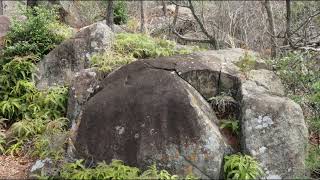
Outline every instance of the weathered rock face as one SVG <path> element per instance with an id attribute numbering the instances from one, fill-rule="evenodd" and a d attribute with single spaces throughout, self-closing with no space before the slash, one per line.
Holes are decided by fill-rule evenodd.
<path id="1" fill-rule="evenodd" d="M 214 123 L 216 118 L 213 112 L 207 103 L 195 89 L 177 75 L 176 71 L 166 70 L 147 63 L 150 61 L 138 61 L 122 68 L 108 76 L 103 82 L 104 88 L 88 101 L 85 107 L 82 117 L 76 141 L 76 147 L 79 155 L 88 158 L 92 158 L 97 161 L 116 159 L 120 159 L 129 164 L 145 168 L 155 162 L 161 167 L 172 171 L 178 174 L 187 174 L 191 172 L 204 178 L 219 178 L 224 154 L 227 153 L 228 148 L 221 135 L 218 128 Z"/>
<path id="2" fill-rule="evenodd" d="M 242 141 L 243 151 L 250 154 L 258 159 L 264 169 L 266 176 L 272 177 L 276 176 L 288 179 L 298 177 L 302 177 L 305 171 L 305 163 L 304 165 L 308 134 L 304 120 L 303 113 L 299 105 L 287 98 L 283 97 L 283 88 L 279 80 L 272 72 L 268 72 L 264 70 L 252 71 L 249 73 L 251 77 L 250 79 L 242 84 L 242 94 L 243 98 L 241 107 L 242 111 L 242 120 L 241 124 L 242 130 Z"/>
<path id="3" fill-rule="evenodd" d="M 10 24 L 10 20 L 7 16 L 1 15 L 0 18 L 0 50 L 3 45 L 4 38 L 7 33 L 9 30 Z"/>
<path id="4" fill-rule="evenodd" d="M 102 15 L 107 14 L 105 13 L 106 9 L 107 8 L 103 7 L 103 2 L 99 1 L 59 1 L 59 6 L 60 4 L 62 8 L 64 12 L 64 13 L 63 17 L 65 22 L 72 27 L 77 28 L 81 28 L 88 25 L 93 23 L 96 22 L 96 18 L 100 17 L 102 20 Z"/>
<path id="5" fill-rule="evenodd" d="M 269 177 L 293 178 L 301 175 L 304 168 L 305 148 L 307 141 L 307 130 L 301 109 L 298 105 L 284 96 L 284 89 L 278 77 L 272 72 L 262 68 L 267 66 L 263 61 L 259 60 L 259 66 L 244 74 L 235 64 L 246 51 L 239 49 L 231 49 L 229 50 L 200 52 L 191 54 L 137 61 L 121 68 L 108 75 L 100 84 L 101 90 L 96 94 L 85 104 L 82 115 L 78 116 L 80 124 L 75 141 L 78 156 L 98 161 L 103 160 L 109 161 L 114 158 L 123 160 L 127 163 L 143 168 L 155 162 L 161 167 L 169 170 L 173 173 L 184 174 L 191 172 L 204 178 L 219 178 L 223 155 L 232 151 L 229 147 L 234 145 L 226 134 L 217 128 L 220 122 L 217 116 L 222 117 L 214 106 L 215 114 L 205 100 L 213 97 L 224 96 L 230 100 L 234 112 L 222 116 L 227 117 L 231 115 L 239 120 L 242 128 L 239 137 L 231 137 L 237 138 L 242 148 L 238 150 L 256 157 Z"/>
<path id="6" fill-rule="evenodd" d="M 98 52 L 102 52 L 110 48 L 114 38 L 114 34 L 113 33 L 108 26 L 101 23 L 97 23 L 83 28 L 76 34 L 70 39 L 65 41 L 49 53 L 38 65 L 39 69 L 37 85 L 38 88 L 45 88 L 49 86 L 56 85 L 61 85 L 70 84 L 70 83 L 74 77 L 75 73 L 80 71 L 83 69 L 88 68 L 89 64 L 88 60 L 91 55 Z"/>
<path id="7" fill-rule="evenodd" d="M 27 0 L 23 0 L 19 1 L 2 1 L 3 11 L 3 15 L 4 15 L 10 18 L 11 20 L 14 17 L 21 15 L 21 11 L 19 10 L 19 6 L 21 3 L 21 7 L 25 7 L 23 6 L 26 5 Z"/>
<path id="8" fill-rule="evenodd" d="M 84 105 L 95 91 L 98 87 L 99 89 L 97 74 L 95 70 L 93 69 L 85 69 L 78 72 L 76 73 L 74 78 L 71 84 L 69 92 L 68 107 L 68 111 L 67 118 L 72 121 L 76 120 L 81 113 L 82 106 Z"/>

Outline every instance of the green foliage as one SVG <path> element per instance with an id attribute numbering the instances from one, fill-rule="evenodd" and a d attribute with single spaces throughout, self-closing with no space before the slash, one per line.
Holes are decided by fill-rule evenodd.
<path id="1" fill-rule="evenodd" d="M 240 69 L 243 72 L 247 72 L 255 68 L 256 64 L 256 57 L 252 55 L 247 52 L 246 51 L 244 56 L 240 58 L 240 62 L 239 60 L 236 64 Z"/>
<path id="2" fill-rule="evenodd" d="M 320 78 L 320 74 L 315 68 L 315 62 L 308 60 L 312 55 L 308 53 L 302 53 L 292 52 L 274 62 L 274 66 L 283 83 L 284 83 L 289 94 L 299 94 L 297 95 L 306 94 L 310 94 L 312 85 Z"/>
<path id="3" fill-rule="evenodd" d="M 238 120 L 231 118 L 230 119 L 222 120 L 221 121 L 220 128 L 222 129 L 227 128 L 225 129 L 229 129 L 235 134 L 239 134 L 240 129 L 239 122 Z"/>
<path id="4" fill-rule="evenodd" d="M 147 35 L 141 34 L 137 34 L 121 33 L 116 36 L 116 41 L 114 49 L 118 52 L 124 55 L 131 55 L 136 58 L 147 58 L 151 57 L 168 56 L 178 53 L 175 49 L 175 43 L 171 41 L 160 39 L 154 39 Z"/>
<path id="5" fill-rule="evenodd" d="M 99 70 L 103 72 L 109 72 L 121 66 L 128 64 L 133 61 L 135 60 L 135 58 L 111 51 L 110 52 L 106 52 L 101 54 L 96 54 L 91 57 L 90 61 L 92 66 L 94 67 L 98 67 Z"/>
<path id="6" fill-rule="evenodd" d="M 309 127 L 309 131 L 312 140 L 314 136 L 318 136 L 320 133 L 320 113 L 320 72 L 316 60 L 313 59 L 316 54 L 309 52 L 290 52 L 277 59 L 272 62 L 277 74 L 281 79 L 286 89 L 288 96 L 296 102 L 301 105 L 304 110 L 304 114 Z M 319 172 L 320 166 L 319 162 L 320 152 L 319 148 L 314 147 L 311 143 L 311 147 L 309 150 L 309 154 L 306 160 L 307 168 L 312 172 Z"/>
<path id="7" fill-rule="evenodd" d="M 142 172 L 137 168 L 135 167 L 126 166 L 122 161 L 118 160 L 113 160 L 109 165 L 104 162 L 99 163 L 94 167 L 90 168 L 86 168 L 84 164 L 84 160 L 80 159 L 72 163 L 68 163 L 64 164 L 60 172 L 59 177 L 40 177 L 43 179 L 53 178 L 72 179 L 116 179 L 120 180 L 131 179 L 157 179 L 161 180 L 166 179 L 177 179 L 180 177 L 176 175 L 171 175 L 168 171 L 164 170 L 159 171 L 155 165 L 150 166 L 146 171 Z M 192 175 L 187 175 L 184 179 L 196 179 L 198 178 Z"/>
<path id="8" fill-rule="evenodd" d="M 168 180 L 173 179 L 177 179 L 180 177 L 176 175 L 171 175 L 168 171 L 164 170 L 160 170 L 160 171 L 158 170 L 155 164 L 151 166 L 150 165 L 149 169 L 148 169 L 141 174 L 140 179 L 170 179 Z"/>
<path id="9" fill-rule="evenodd" d="M 9 119 L 12 119 L 18 117 L 21 113 L 22 105 L 21 107 L 20 99 L 16 98 L 7 98 L 9 99 L 0 102 L 0 104 L 1 116 L 5 117 Z"/>
<path id="10" fill-rule="evenodd" d="M 131 62 L 136 60 L 136 58 L 146 58 L 164 56 L 169 56 L 175 54 L 186 54 L 190 53 L 194 51 L 201 50 L 197 47 L 176 49 L 175 47 L 175 43 L 171 41 L 160 39 L 156 39 L 144 34 L 137 34 L 121 33 L 116 36 L 116 41 L 112 48 L 112 50 L 101 54 L 96 54 L 90 58 L 91 66 L 96 67 L 101 71 L 105 72 L 109 72 L 117 68 L 130 63 Z"/>
<path id="11" fill-rule="evenodd" d="M 234 155 L 226 156 L 224 158 L 225 162 L 224 167 L 225 178 L 228 179 L 257 179 L 263 175 L 263 172 L 257 161 L 252 157 L 247 155 L 237 154 L 232 154 Z"/>
<path id="12" fill-rule="evenodd" d="M 116 1 L 114 7 L 113 13 L 114 19 L 114 23 L 119 25 L 127 23 L 128 19 L 128 14 L 127 9 L 126 2 L 122 1 Z"/>
<path id="13" fill-rule="evenodd" d="M 320 170 L 320 147 L 318 147 L 314 145 L 311 145 L 309 146 L 308 155 L 306 159 L 306 164 L 307 168 L 311 171 L 311 173 L 317 176 L 319 176 Z"/>
<path id="14" fill-rule="evenodd" d="M 57 135 L 65 133 L 63 128 L 65 125 L 65 118 L 60 118 L 65 116 L 68 89 L 64 87 L 55 87 L 42 91 L 37 89 L 33 81 L 36 68 L 35 64 L 57 44 L 66 38 L 70 37 L 72 33 L 71 29 L 66 26 L 59 23 L 56 8 L 35 7 L 22 10 L 27 19 L 23 21 L 14 20 L 12 24 L 11 28 L 6 37 L 6 43 L 0 58 L 0 118 L 7 119 L 6 125 L 11 125 L 5 137 L 1 128 L 0 141 L 0 152 L 14 155 L 19 153 L 23 148 L 25 143 L 34 141 L 34 154 L 41 157 L 47 155 L 56 158 L 61 154 L 61 149 L 54 152 L 50 146 L 53 141 L 51 134 Z"/>
<path id="15" fill-rule="evenodd" d="M 57 21 L 55 21 L 48 24 L 48 29 L 56 36 L 58 37 L 56 38 L 60 40 L 58 41 L 63 41 L 63 40 L 71 38 L 74 34 L 75 33 L 74 29 L 70 27 L 65 24 L 63 24 Z"/>
<path id="16" fill-rule="evenodd" d="M 30 61 L 30 57 L 32 59 L 34 59 L 29 56 L 25 56 L 27 57 L 17 57 L 12 60 L 8 63 L 2 66 L 2 69 L 0 75 L 1 91 L 0 93 L 5 93 L 2 91 L 6 91 L 20 80 L 32 80 L 32 75 L 35 71 L 36 70 L 36 66 Z"/>
<path id="17" fill-rule="evenodd" d="M 70 35 L 65 31 L 69 32 L 68 28 L 60 23 L 59 24 L 58 17 L 58 13 L 56 8 L 52 8 L 36 6 L 37 7 L 21 9 L 22 13 L 27 19 L 23 21 L 19 20 L 14 20 L 6 37 L 6 44 L 3 51 L 3 57 L 6 62 L 10 61 L 14 56 L 23 56 L 33 54 L 41 58 L 49 52 L 58 44 L 64 40 L 64 39 Z M 53 31 L 52 28 L 57 28 Z"/>
<path id="18" fill-rule="evenodd" d="M 5 151 L 6 140 L 5 139 L 5 134 L 4 129 L 6 125 L 5 123 L 6 119 L 2 119 L 4 118 L 0 119 L 0 154 L 4 153 Z"/>
<path id="19" fill-rule="evenodd" d="M 68 134 L 65 130 L 66 122 L 67 122 L 65 118 L 60 118 L 50 122 L 46 125 L 46 130 L 41 134 L 36 135 L 35 139 L 34 140 L 34 146 L 32 151 L 32 155 L 35 156 L 39 157 L 42 159 L 49 157 L 53 160 L 56 161 L 61 160 L 63 159 L 64 151 L 64 146 L 66 142 L 67 134 Z"/>

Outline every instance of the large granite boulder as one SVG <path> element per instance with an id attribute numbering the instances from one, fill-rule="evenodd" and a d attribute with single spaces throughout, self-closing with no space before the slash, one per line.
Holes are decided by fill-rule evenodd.
<path id="1" fill-rule="evenodd" d="M 37 87 L 41 89 L 45 88 L 49 86 L 58 85 L 69 85 L 73 79 L 75 74 L 80 71 L 89 67 L 89 58 L 95 53 L 102 52 L 110 49 L 114 39 L 114 34 L 107 25 L 101 23 L 97 23 L 83 28 L 70 39 L 63 42 L 54 49 L 47 55 L 44 58 L 38 65 L 39 70 L 38 74 Z"/>
<path id="2" fill-rule="evenodd" d="M 90 99 L 85 106 L 82 116 L 76 140 L 76 148 L 79 156 L 98 161 L 106 160 L 108 163 L 113 159 L 119 159 L 130 165 L 136 166 L 144 168 L 155 163 L 159 166 L 178 174 L 187 174 L 192 172 L 202 178 L 212 178 L 216 179 L 220 177 L 222 164 L 224 155 L 228 152 L 228 148 L 215 123 L 217 120 L 211 108 L 202 96 L 173 70 L 167 70 L 160 67 L 154 67 L 146 61 L 139 61 L 126 66 L 111 74 L 103 81 L 104 88 Z"/>
<path id="3" fill-rule="evenodd" d="M 242 83 L 242 99 L 241 103 L 242 117 L 241 121 L 242 133 L 242 142 L 243 152 L 247 153 L 257 158 L 264 169 L 267 178 L 270 177 L 278 177 L 288 179 L 299 177 L 303 177 L 305 173 L 305 163 L 304 165 L 308 136 L 308 131 L 304 119 L 303 113 L 299 105 L 293 101 L 283 96 L 284 94 L 283 87 L 279 80 L 272 72 L 264 70 L 258 70 L 260 71 L 251 70 L 249 79 Z"/>
<path id="4" fill-rule="evenodd" d="M 307 130 L 301 108 L 295 103 L 284 96 L 284 89 L 278 77 L 272 72 L 264 68 L 269 68 L 262 60 L 258 59 L 258 66 L 254 66 L 252 70 L 244 72 L 236 65 L 248 51 L 238 49 L 230 49 L 228 50 L 199 52 L 191 54 L 137 61 L 121 68 L 108 75 L 99 85 L 101 90 L 95 94 L 91 94 L 88 102 L 84 102 L 83 113 L 78 116 L 79 129 L 77 129 L 74 141 L 78 157 L 100 161 L 105 160 L 109 162 L 112 158 L 124 160 L 128 164 L 143 168 L 155 162 L 159 166 L 177 174 L 185 174 L 192 172 L 202 178 L 219 178 L 221 174 L 222 157 L 229 152 L 239 151 L 255 156 L 263 168 L 267 177 L 293 178 L 301 175 L 305 167 L 304 161 L 307 141 Z M 227 96 L 237 107 L 230 114 L 240 121 L 241 131 L 237 137 L 232 136 L 232 141 L 238 141 L 241 148 L 234 147 L 228 135 L 216 127 L 220 124 L 219 113 L 205 101 L 219 96 Z"/>

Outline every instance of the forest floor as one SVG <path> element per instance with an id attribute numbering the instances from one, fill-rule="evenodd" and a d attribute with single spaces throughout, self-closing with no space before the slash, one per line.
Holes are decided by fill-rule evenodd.
<path id="1" fill-rule="evenodd" d="M 27 179 L 28 174 L 31 167 L 34 163 L 34 160 L 28 157 L 19 157 L 8 155 L 10 156 L 2 155 L 0 157 L 0 179 Z"/>

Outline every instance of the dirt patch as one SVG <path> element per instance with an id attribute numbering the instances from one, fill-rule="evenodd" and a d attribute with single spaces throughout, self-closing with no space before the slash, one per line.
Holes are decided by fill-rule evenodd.
<path id="1" fill-rule="evenodd" d="M 34 162 L 34 160 L 28 157 L 18 157 L 1 155 L 0 158 L 0 179 L 27 179 L 29 170 Z"/>

